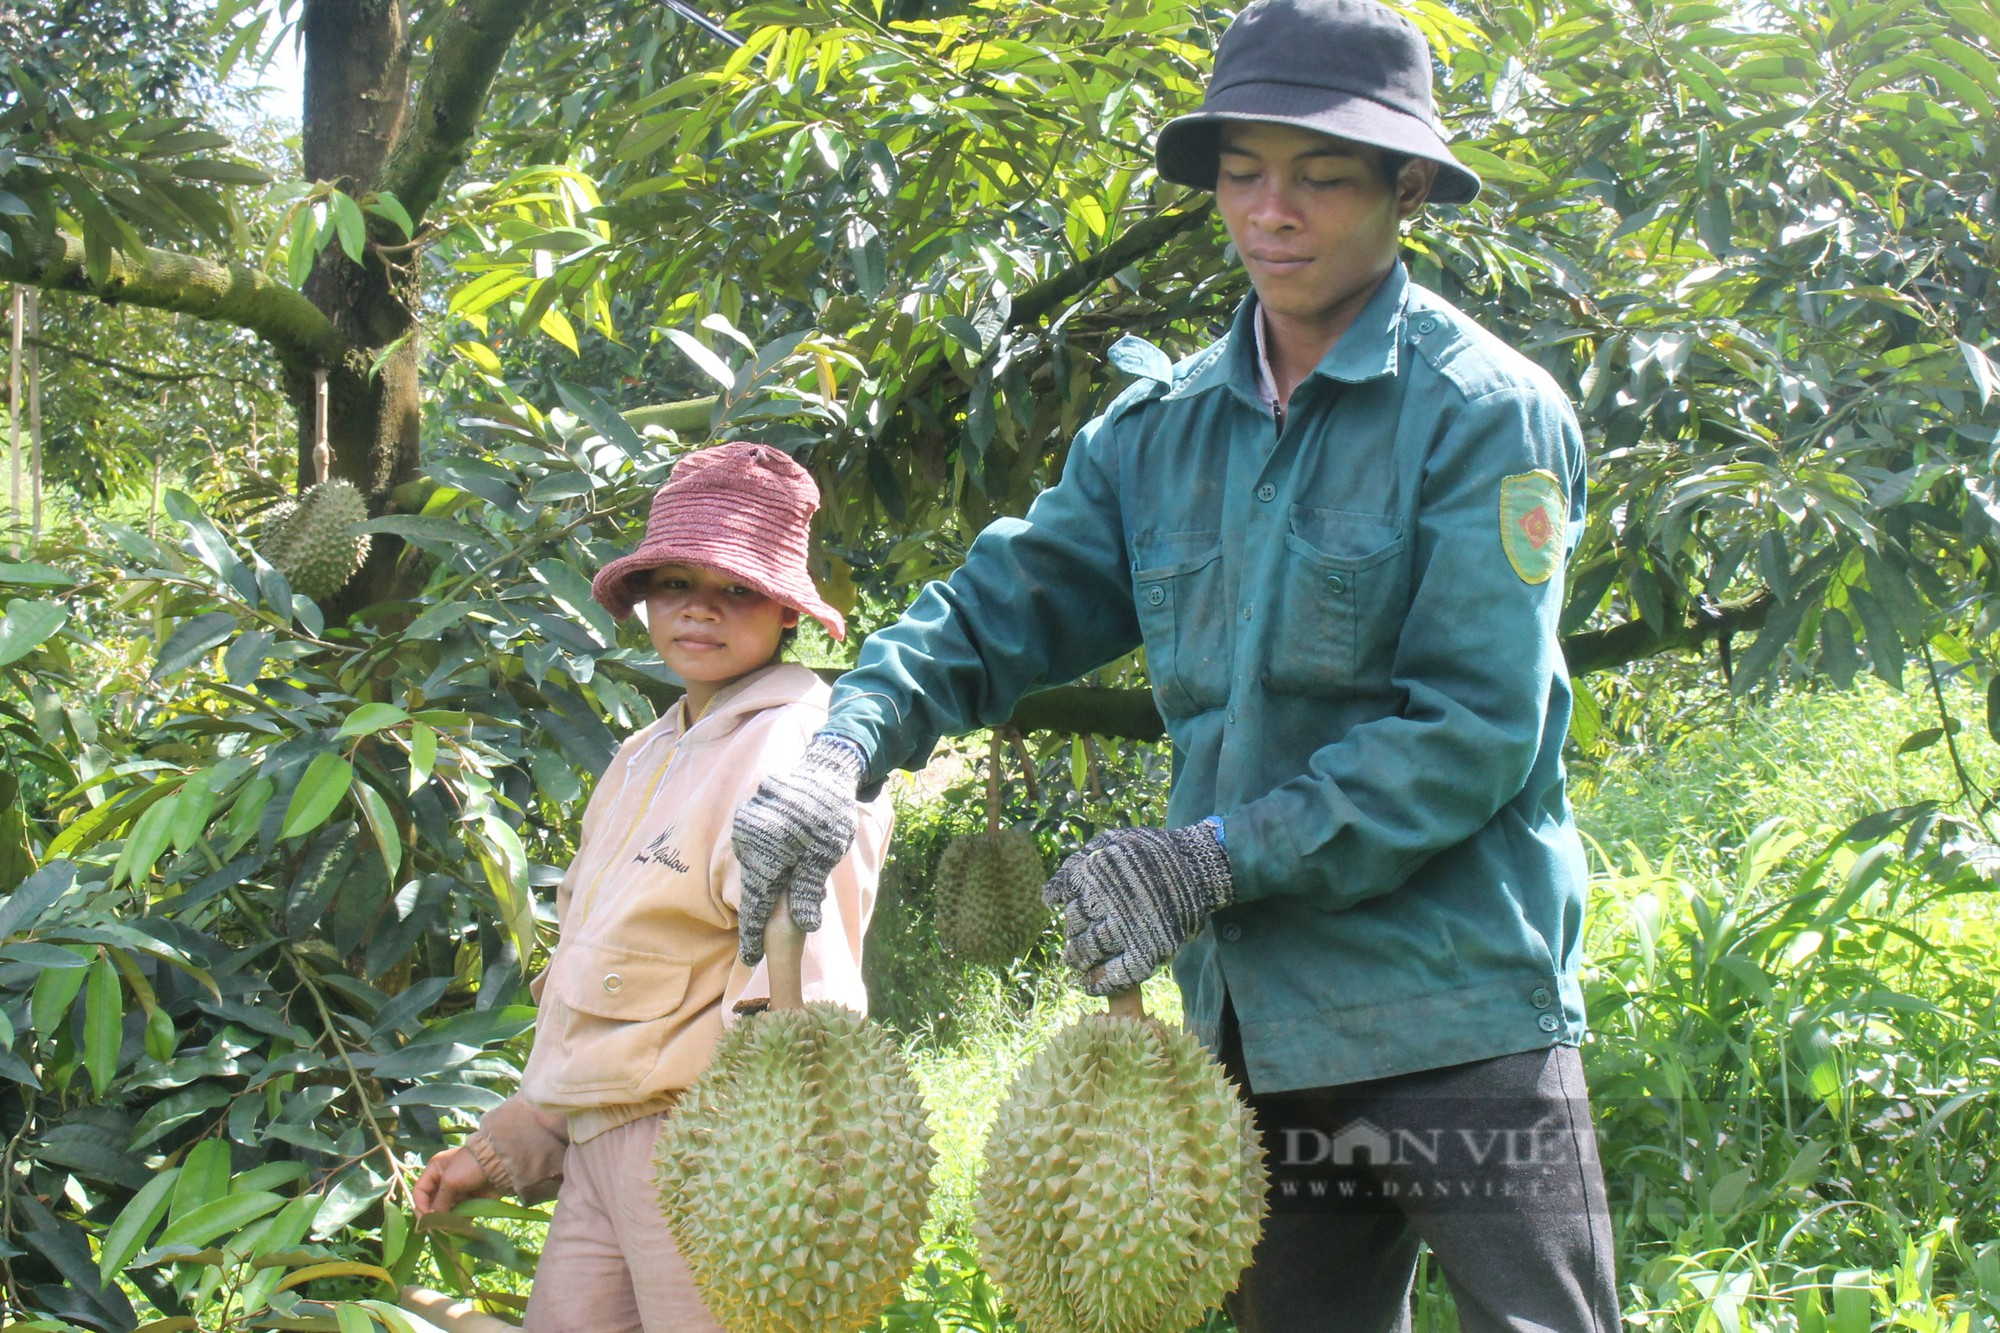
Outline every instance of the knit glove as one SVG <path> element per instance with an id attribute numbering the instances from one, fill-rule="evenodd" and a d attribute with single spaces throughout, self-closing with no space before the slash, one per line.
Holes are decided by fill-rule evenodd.
<path id="1" fill-rule="evenodd" d="M 781 892 L 786 893 L 791 918 L 803 932 L 816 931 L 821 925 L 823 900 L 831 872 L 850 847 L 857 829 L 857 789 L 865 766 L 861 750 L 850 741 L 821 733 L 810 741 L 798 766 L 791 773 L 767 777 L 733 817 L 733 844 L 741 872 L 739 916 L 739 952 L 745 966 L 753 966 L 763 958 L 765 930 Z"/>
<path id="2" fill-rule="evenodd" d="M 1202 926 L 1212 912 L 1235 901 L 1228 858 L 1212 824 L 1205 822 L 1172 830 L 1137 828 L 1104 832 L 1066 860 L 1042 891 L 1045 903 L 1063 912 L 1066 940 L 1064 959 L 1078 974 L 1084 991 L 1099 996 L 1135 987 L 1171 958 Z"/>

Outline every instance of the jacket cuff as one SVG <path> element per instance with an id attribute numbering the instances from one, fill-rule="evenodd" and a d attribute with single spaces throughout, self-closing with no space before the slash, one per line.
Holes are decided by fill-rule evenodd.
<path id="1" fill-rule="evenodd" d="M 567 1124 L 561 1117 L 547 1115 L 517 1095 L 487 1113 L 464 1144 L 494 1184 L 529 1203 L 551 1198 L 562 1177 L 563 1158 L 568 1146 Z"/>
<path id="2" fill-rule="evenodd" d="M 490 1137 L 483 1129 L 475 1131 L 464 1140 L 463 1145 L 479 1165 L 489 1181 L 500 1188 L 502 1192 L 516 1195 L 520 1193 L 519 1185 L 501 1157 Z"/>

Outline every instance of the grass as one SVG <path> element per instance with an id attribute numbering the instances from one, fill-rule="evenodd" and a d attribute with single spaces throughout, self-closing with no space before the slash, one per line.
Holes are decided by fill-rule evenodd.
<path id="1" fill-rule="evenodd" d="M 1686 1333 L 1861 1333 L 1890 1328 L 1966 1333 L 2000 1329 L 2000 1182 L 1994 1179 L 1993 1069 L 2000 1066 L 2000 1000 L 1993 965 L 2000 941 L 1978 830 L 1944 823 L 1906 850 L 1907 829 L 1834 846 L 1836 834 L 1881 808 L 1956 799 L 1959 779 L 1942 743 L 1899 755 L 1904 738 L 1939 724 L 1930 701 L 1869 684 L 1845 694 L 1798 695 L 1730 709 L 1724 726 L 1577 768 L 1573 789 L 1594 865 L 1586 985 L 1594 1030 L 1586 1052 L 1613 1206 L 1627 1326 Z M 944 1009 L 925 991 L 928 1020 L 906 1027 L 906 1052 L 935 1124 L 937 1206 L 907 1299 L 884 1323 L 892 1333 L 1012 1329 L 968 1239 L 982 1139 L 1014 1074 L 1053 1032 L 1095 1006 L 1046 963 L 1040 971 L 962 973 Z M 1965 721 L 1959 755 L 1977 779 L 2000 773 L 2000 750 L 1985 733 L 1982 701 L 1962 691 L 1946 700 Z M 1428 1262 L 1420 1275 L 1418 1327 L 1445 1333 L 1458 1327 L 1441 1274 Z M 1164 974 L 1147 985 L 1149 1009 L 1178 1022 L 1178 995 Z M 531 1249 L 533 1224 L 511 1224 L 516 1242 Z M 905 931 L 905 949 L 931 947 Z"/>

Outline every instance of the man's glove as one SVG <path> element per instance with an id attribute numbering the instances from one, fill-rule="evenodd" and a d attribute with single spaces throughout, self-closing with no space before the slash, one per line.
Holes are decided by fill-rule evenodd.
<path id="1" fill-rule="evenodd" d="M 781 893 L 786 893 L 790 916 L 802 931 L 815 932 L 821 925 L 823 900 L 831 872 L 850 847 L 857 829 L 857 790 L 865 765 L 860 748 L 847 740 L 820 733 L 810 741 L 798 766 L 789 774 L 768 776 L 733 816 L 733 843 L 741 871 L 739 953 L 746 966 L 753 966 L 763 958 L 765 929 Z"/>
<path id="2" fill-rule="evenodd" d="M 1083 989 L 1096 996 L 1136 987 L 1200 930 L 1211 912 L 1235 900 L 1228 858 L 1212 824 L 1205 822 L 1173 830 L 1138 828 L 1104 832 L 1066 860 L 1042 891 L 1045 903 L 1063 912 L 1066 937 L 1065 960 L 1078 974 Z"/>

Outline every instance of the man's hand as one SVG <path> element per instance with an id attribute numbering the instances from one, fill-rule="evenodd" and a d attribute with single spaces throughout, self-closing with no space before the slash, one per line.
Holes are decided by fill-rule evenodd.
<path id="1" fill-rule="evenodd" d="M 1077 973 L 1084 991 L 1101 996 L 1138 986 L 1200 929 L 1211 912 L 1235 900 L 1228 860 L 1212 824 L 1201 823 L 1174 830 L 1144 828 L 1106 831 L 1066 860 L 1042 891 L 1045 902 L 1063 912 L 1066 937 L 1065 960 Z"/>
<path id="2" fill-rule="evenodd" d="M 463 1146 L 455 1146 L 440 1152 L 427 1163 L 414 1188 L 413 1201 L 417 1215 L 449 1211 L 463 1200 L 496 1196 L 502 1191 L 489 1178 L 475 1156 Z"/>
<path id="3" fill-rule="evenodd" d="M 857 829 L 856 800 L 865 761 L 853 743 L 824 734 L 813 737 L 796 769 L 789 774 L 766 777 L 755 794 L 738 809 L 733 822 L 734 849 L 741 869 L 741 898 L 739 910 L 739 953 L 746 966 L 753 966 L 764 957 L 764 930 L 782 891 L 792 919 L 802 931 L 815 932 L 821 925 L 823 899 L 831 871 L 849 849 Z"/>

